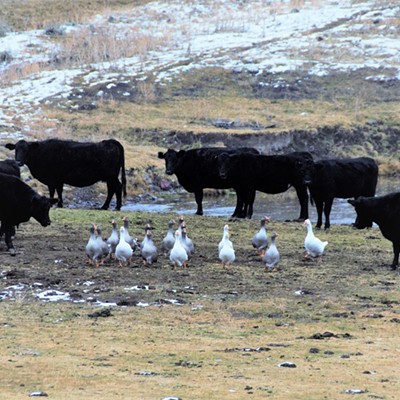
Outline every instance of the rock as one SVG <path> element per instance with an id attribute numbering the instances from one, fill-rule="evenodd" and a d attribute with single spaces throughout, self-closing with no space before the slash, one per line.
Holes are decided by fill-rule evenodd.
<path id="1" fill-rule="evenodd" d="M 163 178 L 159 182 L 159 186 L 161 190 L 167 191 L 172 189 L 173 187 L 173 182 L 171 180 Z"/>
<path id="2" fill-rule="evenodd" d="M 362 394 L 367 393 L 367 390 L 360 389 L 356 388 L 351 388 L 353 389 L 349 389 L 345 390 L 345 393 L 348 394 Z"/>
<path id="3" fill-rule="evenodd" d="M 162 400 L 182 400 L 181 398 L 174 396 L 170 396 L 166 397 L 161 399 Z"/>
<path id="4" fill-rule="evenodd" d="M 48 397 L 48 394 L 44 392 L 40 391 L 36 391 L 31 393 L 30 393 L 29 397 Z"/>
<path id="5" fill-rule="evenodd" d="M 280 364 L 279 362 L 278 367 L 293 368 L 297 368 L 297 365 L 292 362 L 286 361 L 281 363 Z"/>
<path id="6" fill-rule="evenodd" d="M 313 354 L 316 354 L 320 352 L 321 351 L 317 348 L 310 348 L 309 352 Z"/>

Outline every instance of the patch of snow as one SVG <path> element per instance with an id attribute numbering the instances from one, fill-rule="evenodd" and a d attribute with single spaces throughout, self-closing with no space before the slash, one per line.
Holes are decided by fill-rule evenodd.
<path id="1" fill-rule="evenodd" d="M 43 301 L 50 302 L 66 301 L 70 301 L 71 299 L 70 295 L 68 292 L 64 292 L 56 290 L 48 290 L 35 294 L 36 297 Z"/>
<path id="2" fill-rule="evenodd" d="M 220 67 L 233 71 L 260 74 L 264 72 L 279 73 L 301 69 L 318 76 L 328 75 L 332 71 L 350 71 L 368 67 L 385 70 L 391 67 L 395 72 L 392 76 L 398 80 L 400 76 L 400 42 L 398 38 L 398 10 L 389 3 L 383 5 L 378 0 L 327 2 L 307 2 L 294 12 L 290 2 L 280 0 L 241 2 L 232 0 L 185 2 L 171 0 L 152 2 L 142 6 L 136 6 L 125 12 L 113 12 L 109 15 L 99 15 L 90 22 L 91 29 L 102 29 L 117 40 L 139 41 L 145 39 L 154 44 L 134 55 L 106 62 L 94 63 L 76 68 L 61 67 L 53 62 L 60 51 L 60 40 L 56 40 L 41 30 L 10 33 L 0 39 L 0 48 L 11 56 L 0 64 L 0 78 L 11 70 L 37 63 L 49 64 L 54 69 L 37 73 L 0 85 L 0 135 L 18 137 L 29 131 L 31 124 L 43 119 L 41 104 L 62 102 L 74 91 L 78 91 L 87 86 L 103 84 L 109 89 L 122 82 L 145 80 L 150 72 L 160 84 L 169 82 L 181 73 L 194 69 Z M 85 31 L 90 25 L 63 26 L 64 35 L 71 35 Z M 131 95 L 127 90 L 124 95 Z"/>

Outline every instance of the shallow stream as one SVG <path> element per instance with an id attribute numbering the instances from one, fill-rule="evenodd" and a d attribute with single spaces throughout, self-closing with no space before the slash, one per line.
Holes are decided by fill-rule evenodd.
<path id="1" fill-rule="evenodd" d="M 259 219 L 265 215 L 277 221 L 293 220 L 299 217 L 300 208 L 295 191 L 292 187 L 287 192 L 276 195 L 267 195 L 258 191 L 255 201 L 253 219 Z M 196 205 L 193 194 L 184 193 L 186 194 L 176 194 L 175 198 L 166 200 L 160 197 L 151 202 L 129 203 L 122 207 L 122 210 L 131 211 L 140 211 L 166 213 L 187 214 L 194 214 L 196 210 Z M 204 215 L 211 216 L 221 216 L 229 218 L 233 212 L 236 202 L 236 195 L 234 193 L 221 196 L 205 196 L 203 202 Z M 349 224 L 354 222 L 356 214 L 353 207 L 348 203 L 346 199 L 335 199 L 333 205 L 331 213 L 331 224 Z M 377 196 L 400 190 L 400 179 L 384 179 L 378 180 Z M 309 212 L 310 218 L 314 223 L 317 218 L 317 214 L 315 206 L 309 205 Z"/>

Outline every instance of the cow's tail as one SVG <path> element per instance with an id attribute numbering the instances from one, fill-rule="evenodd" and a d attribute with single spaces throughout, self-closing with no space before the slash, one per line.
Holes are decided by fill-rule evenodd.
<path id="1" fill-rule="evenodd" d="M 311 193 L 309 186 L 307 186 L 308 194 L 309 192 L 310 203 L 313 207 L 314 205 L 314 200 Z"/>
<path id="2" fill-rule="evenodd" d="M 120 143 L 117 141 L 119 149 L 120 149 L 120 168 L 121 174 L 122 192 L 124 197 L 128 196 L 127 195 L 126 184 L 127 183 L 126 178 L 125 163 L 124 148 L 121 143 Z"/>

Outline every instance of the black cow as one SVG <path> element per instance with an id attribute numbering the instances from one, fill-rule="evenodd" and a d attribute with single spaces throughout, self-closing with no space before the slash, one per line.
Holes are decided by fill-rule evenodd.
<path id="1" fill-rule="evenodd" d="M 325 229 L 329 229 L 330 225 L 330 214 L 334 198 L 356 198 L 360 196 L 374 196 L 375 194 L 378 176 L 378 165 L 372 158 L 366 157 L 354 158 L 338 159 L 320 160 L 315 163 L 315 173 L 312 179 L 312 183 L 309 188 L 311 197 L 311 202 L 315 202 L 317 210 L 318 218 L 316 228 L 321 228 L 322 224 L 322 212 L 324 212 L 325 218 Z"/>
<path id="2" fill-rule="evenodd" d="M 2 229 L 5 234 L 5 242 L 8 250 L 14 253 L 14 247 L 12 241 L 12 234 L 14 226 L 27 221 L 32 217 L 38 221 L 44 227 L 50 225 L 49 211 L 52 203 L 53 205 L 57 200 L 53 199 L 49 199 L 36 193 L 33 189 L 17 177 L 11 175 L 0 173 L 0 220 L 2 224 Z"/>
<path id="3" fill-rule="evenodd" d="M 0 161 L 0 173 L 2 173 L 12 175 L 17 177 L 20 178 L 20 169 L 17 162 L 15 160 L 8 159 Z M 3 227 L 1 225 L 0 230 L 0 237 L 2 237 L 5 232 L 4 231 Z M 12 232 L 12 236 L 15 236 L 15 227 L 13 227 Z"/>
<path id="4" fill-rule="evenodd" d="M 371 227 L 374 221 L 378 225 L 383 236 L 392 242 L 393 246 L 394 257 L 391 266 L 394 271 L 399 264 L 400 242 L 400 192 L 397 192 L 378 197 L 364 197 L 362 196 L 354 200 L 348 200 L 349 203 L 354 206 L 357 214 L 357 219 L 354 225 L 355 228 L 362 229 Z"/>
<path id="5" fill-rule="evenodd" d="M 20 173 L 20 169 L 18 164 L 15 160 L 8 159 L 0 161 L 0 173 L 8 174 L 11 175 L 15 176 L 19 178 L 21 177 Z"/>
<path id="6" fill-rule="evenodd" d="M 203 199 L 203 188 L 225 189 L 233 187 L 229 179 L 223 179 L 219 176 L 217 164 L 217 156 L 221 154 L 235 154 L 242 153 L 259 154 L 258 150 L 251 148 L 239 148 L 235 149 L 217 148 L 201 148 L 197 149 L 175 151 L 169 148 L 166 153 L 159 152 L 158 157 L 165 160 L 166 174 L 170 175 L 174 174 L 177 176 L 179 184 L 187 191 L 195 194 L 195 198 L 197 205 L 196 215 L 203 215 L 202 201 Z M 242 212 L 242 203 L 239 199 L 232 217 L 240 217 Z"/>
<path id="7" fill-rule="evenodd" d="M 63 207 L 62 193 L 64 184 L 80 187 L 89 186 L 99 181 L 107 182 L 107 197 L 101 209 L 108 209 L 113 195 L 116 194 L 116 210 L 120 210 L 122 203 L 122 192 L 126 197 L 126 184 L 124 148 L 118 141 L 111 139 L 102 141 L 98 143 L 67 141 L 55 139 L 49 139 L 44 141 L 32 142 L 21 140 L 14 144 L 6 144 L 6 149 L 15 150 L 15 158 L 19 165 L 27 165 L 33 177 L 49 187 L 50 198 L 54 198 L 55 191 L 57 191 L 58 199 L 58 207 Z M 120 171 L 122 184 L 119 180 Z"/>
<path id="8" fill-rule="evenodd" d="M 230 182 L 238 195 L 245 202 L 245 216 L 251 219 L 253 212 L 253 206 L 257 190 L 258 191 L 271 194 L 275 194 L 284 192 L 292 186 L 295 188 L 301 207 L 299 219 L 304 220 L 308 218 L 308 200 L 307 185 L 310 185 L 314 162 L 311 154 L 307 152 L 294 152 L 284 155 L 275 155 L 269 156 L 265 155 L 243 154 L 221 154 L 218 158 L 218 168 L 220 177 Z"/>

